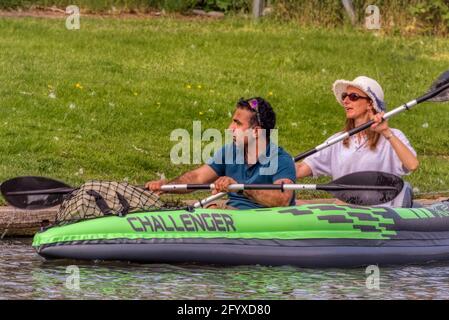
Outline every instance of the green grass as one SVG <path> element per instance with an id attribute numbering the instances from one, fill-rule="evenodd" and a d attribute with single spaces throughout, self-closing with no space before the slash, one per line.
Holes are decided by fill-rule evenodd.
<path id="1" fill-rule="evenodd" d="M 204 128 L 226 128 L 230 120 L 229 114 L 238 98 L 259 95 L 269 98 L 277 113 L 281 145 L 293 154 L 314 147 L 342 127 L 345 115 L 330 91 L 333 81 L 339 78 L 351 79 L 360 74 L 372 76 L 383 85 L 390 109 L 423 94 L 432 82 L 449 64 L 449 42 L 431 37 L 408 38 L 376 36 L 368 32 L 344 30 L 304 29 L 292 24 L 258 23 L 232 18 L 221 21 L 178 20 L 169 18 L 146 20 L 140 19 L 82 18 L 80 31 L 67 31 L 63 19 L 1 18 L 0 23 L 0 138 L 0 181 L 22 175 L 39 175 L 57 178 L 75 185 L 89 179 L 128 180 L 136 185 L 158 177 L 158 171 L 170 178 L 196 166 L 171 165 L 169 154 L 174 143 L 169 140 L 170 132 L 177 128 L 192 129 L 192 120 L 201 120 Z M 448 134 L 449 104 L 426 103 L 409 112 L 391 119 L 391 125 L 404 131 L 418 152 L 422 168 L 406 178 L 422 192 L 449 190 L 449 138 Z M 52 91 L 57 96 L 53 99 L 48 96 Z"/>

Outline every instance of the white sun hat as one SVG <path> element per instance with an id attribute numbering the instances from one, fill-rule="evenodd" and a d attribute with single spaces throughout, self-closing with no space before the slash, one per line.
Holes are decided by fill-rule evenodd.
<path id="1" fill-rule="evenodd" d="M 378 112 L 386 111 L 386 104 L 384 101 L 384 93 L 382 88 L 377 81 L 368 77 L 364 76 L 359 76 L 352 81 L 344 80 L 338 80 L 334 82 L 333 87 L 333 91 L 338 102 L 343 106 L 342 95 L 346 91 L 348 86 L 352 86 L 361 90 L 373 101 L 373 105 L 374 109 Z"/>

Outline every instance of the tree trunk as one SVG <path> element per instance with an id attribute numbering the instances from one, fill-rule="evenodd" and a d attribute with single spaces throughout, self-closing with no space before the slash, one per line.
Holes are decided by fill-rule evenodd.
<path id="1" fill-rule="evenodd" d="M 352 25 L 355 25 L 356 23 L 356 14 L 352 0 L 342 0 L 342 3 L 351 21 Z"/>
<path id="2" fill-rule="evenodd" d="M 262 16 L 264 7 L 264 0 L 253 0 L 253 11 L 252 9 L 253 14 L 253 18 L 257 20 L 258 19 Z"/>

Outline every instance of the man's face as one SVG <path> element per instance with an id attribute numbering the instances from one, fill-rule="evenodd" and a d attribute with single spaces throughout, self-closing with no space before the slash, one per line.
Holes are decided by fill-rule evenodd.
<path id="1" fill-rule="evenodd" d="M 244 142 L 244 145 L 248 145 L 248 136 L 253 137 L 253 130 L 247 130 L 252 128 L 250 122 L 254 112 L 241 108 L 237 108 L 233 115 L 231 123 L 228 128 L 232 131 L 233 141 L 238 145 Z"/>

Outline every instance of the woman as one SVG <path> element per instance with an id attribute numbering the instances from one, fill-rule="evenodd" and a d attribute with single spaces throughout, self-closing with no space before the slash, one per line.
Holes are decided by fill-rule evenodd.
<path id="1" fill-rule="evenodd" d="M 380 171 L 402 176 L 407 174 L 417 169 L 419 164 L 416 153 L 403 133 L 397 129 L 390 128 L 387 121 L 381 121 L 385 111 L 384 94 L 382 88 L 375 80 L 361 75 L 352 81 L 338 80 L 333 84 L 333 91 L 338 102 L 344 107 L 346 114 L 346 122 L 344 132 L 372 120 L 376 121 L 370 128 L 352 136 L 321 151 L 307 158 L 303 162 L 296 165 L 297 179 L 311 175 L 315 177 L 323 175 L 330 176 L 335 180 L 340 177 L 354 172 L 365 171 Z M 410 185 L 406 185 L 398 196 L 392 201 L 382 205 L 396 207 L 410 207 L 412 203 L 412 194 Z"/>

